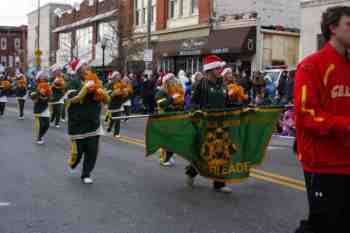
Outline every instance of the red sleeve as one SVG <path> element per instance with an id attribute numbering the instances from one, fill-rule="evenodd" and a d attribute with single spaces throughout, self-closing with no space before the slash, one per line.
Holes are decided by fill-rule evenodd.
<path id="1" fill-rule="evenodd" d="M 296 120 L 297 126 L 308 132 L 319 136 L 326 135 L 342 135 L 350 133 L 350 117 L 339 116 L 325 111 L 325 110 L 322 106 L 321 101 L 325 92 L 325 88 L 323 85 L 321 72 L 317 66 L 311 62 L 305 62 L 299 65 L 296 75 L 295 94 Z"/>

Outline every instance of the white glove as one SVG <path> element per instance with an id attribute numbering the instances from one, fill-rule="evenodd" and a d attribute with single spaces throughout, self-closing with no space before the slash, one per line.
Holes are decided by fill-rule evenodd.
<path id="1" fill-rule="evenodd" d="M 175 99 L 181 96 L 180 95 L 180 94 L 177 93 L 173 95 L 172 98 Z"/>
<path id="2" fill-rule="evenodd" d="M 87 86 L 88 88 L 93 86 L 95 83 L 95 82 L 90 80 L 90 82 L 89 80 L 86 84 L 86 88 Z"/>

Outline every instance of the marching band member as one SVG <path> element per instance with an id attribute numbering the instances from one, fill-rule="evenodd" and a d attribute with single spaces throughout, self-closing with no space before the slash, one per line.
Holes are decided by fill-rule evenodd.
<path id="1" fill-rule="evenodd" d="M 170 112 L 183 111 L 185 102 L 185 91 L 181 83 L 176 80 L 176 76 L 172 73 L 168 73 L 162 80 L 162 86 L 157 92 L 155 97 L 158 107 L 158 112 Z M 174 165 L 173 152 L 162 149 L 160 153 L 160 165 L 167 167 Z"/>
<path id="2" fill-rule="evenodd" d="M 53 74 L 52 91 L 52 95 L 50 99 L 50 103 L 52 107 L 51 123 L 55 122 L 55 127 L 60 129 L 60 124 L 61 116 L 64 106 L 65 83 L 65 80 L 63 75 L 59 67 L 53 67 L 52 70 Z"/>
<path id="3" fill-rule="evenodd" d="M 111 100 L 108 105 L 108 109 L 107 113 L 109 117 L 109 125 L 107 131 L 107 132 L 111 132 L 114 125 L 114 131 L 113 133 L 114 137 L 119 138 L 120 136 L 120 120 L 114 120 L 111 118 L 121 116 L 124 110 L 123 109 L 123 104 L 132 93 L 132 88 L 130 84 L 123 82 L 121 78 L 121 74 L 117 71 L 116 71 L 111 75 L 110 80 L 111 81 L 108 85 L 108 89 L 109 95 Z"/>
<path id="4" fill-rule="evenodd" d="M 10 93 L 11 89 L 11 82 L 8 80 L 3 76 L 1 77 L 0 78 L 0 116 L 1 118 L 4 114 L 6 106 L 6 104 L 8 101 L 7 97 Z"/>
<path id="5" fill-rule="evenodd" d="M 84 184 L 92 184 L 91 172 L 94 168 L 97 159 L 100 135 L 103 133 L 100 121 L 101 108 L 103 103 L 107 103 L 109 99 L 108 95 L 104 92 L 102 83 L 95 74 L 90 71 L 88 65 L 76 58 L 71 64 L 73 70 L 76 74 L 69 86 L 68 97 L 68 105 L 67 109 L 68 113 L 68 131 L 71 142 L 71 152 L 68 164 L 71 169 L 75 169 L 78 165 L 83 157 L 84 156 L 81 179 Z"/>
<path id="6" fill-rule="evenodd" d="M 192 100 L 193 108 L 202 110 L 219 109 L 223 109 L 227 107 L 227 89 L 224 83 L 223 78 L 221 75 L 223 68 L 226 64 L 222 59 L 214 55 L 210 55 L 205 58 L 205 62 L 204 67 L 205 77 L 198 84 L 193 92 Z M 194 180 L 198 173 L 193 165 L 191 165 L 186 168 L 186 173 L 188 177 L 187 182 L 188 186 L 193 186 Z M 213 186 L 214 190 L 217 191 L 227 193 L 231 193 L 232 191 L 224 182 L 214 181 Z"/>
<path id="7" fill-rule="evenodd" d="M 225 68 L 221 75 L 223 76 L 225 84 L 227 88 L 228 94 L 228 100 L 227 107 L 231 108 L 235 107 L 239 107 L 246 103 L 249 99 L 247 95 L 245 94 L 244 89 L 244 88 L 237 84 L 231 68 Z"/>
<path id="8" fill-rule="evenodd" d="M 36 143 L 40 145 L 44 144 L 43 137 L 47 132 L 50 126 L 50 116 L 49 107 L 48 103 L 51 95 L 52 95 L 52 91 L 48 82 L 48 72 L 44 71 L 39 71 L 36 77 L 37 81 L 35 90 L 30 95 L 30 96 L 34 103 L 34 110 L 33 108 L 35 119 L 35 137 Z"/>
<path id="9" fill-rule="evenodd" d="M 28 96 L 28 84 L 27 79 L 23 74 L 19 74 L 17 75 L 16 84 L 15 93 L 17 101 L 19 112 L 19 120 L 23 120 L 24 118 L 24 107 L 26 100 Z"/>
<path id="10" fill-rule="evenodd" d="M 123 105 L 125 115 L 128 116 L 130 115 L 131 111 L 132 104 L 131 101 L 132 93 L 133 95 L 132 81 L 126 74 L 122 80 L 122 84 L 123 83 L 128 86 L 131 91 L 129 93 L 125 98 Z M 127 122 L 128 120 L 128 118 L 125 118 L 124 122 Z"/>

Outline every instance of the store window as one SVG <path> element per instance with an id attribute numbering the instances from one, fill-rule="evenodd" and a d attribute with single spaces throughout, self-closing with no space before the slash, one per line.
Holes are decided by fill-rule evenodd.
<path id="1" fill-rule="evenodd" d="M 9 56 L 8 59 L 8 63 L 9 67 L 13 67 L 14 59 L 14 57 L 13 56 Z"/>
<path id="2" fill-rule="evenodd" d="M 92 27 L 84 27 L 86 28 L 78 29 L 76 32 L 76 41 L 75 56 L 76 56 L 83 60 L 88 61 L 92 60 L 93 43 L 92 42 L 93 37 L 92 36 Z"/>
<path id="3" fill-rule="evenodd" d="M 1 56 L 1 62 L 0 60 L 1 64 L 2 64 L 6 66 L 7 64 L 7 57 L 5 56 Z"/>
<path id="4" fill-rule="evenodd" d="M 21 39 L 19 38 L 15 38 L 14 43 L 15 49 L 17 50 L 21 49 Z"/>

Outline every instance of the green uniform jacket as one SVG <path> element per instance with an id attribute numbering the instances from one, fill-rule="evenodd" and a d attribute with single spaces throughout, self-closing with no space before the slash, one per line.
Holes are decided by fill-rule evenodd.
<path id="1" fill-rule="evenodd" d="M 185 106 L 174 106 L 173 103 L 174 99 L 163 89 L 159 89 L 156 93 L 156 94 L 155 98 L 160 111 L 161 112 L 170 112 L 183 111 L 184 107 Z"/>
<path id="2" fill-rule="evenodd" d="M 69 103 L 68 108 L 68 132 L 72 140 L 82 139 L 99 135 L 100 133 L 100 121 L 101 107 L 101 103 L 95 100 L 93 94 L 88 94 L 78 103 Z M 68 95 L 68 99 L 75 97 L 80 92 L 83 87 L 83 81 L 76 79 L 70 81 L 68 91 L 73 90 L 73 92 Z"/>

